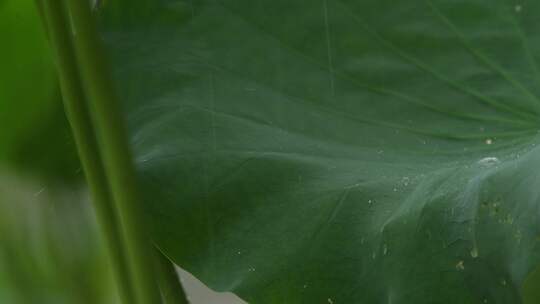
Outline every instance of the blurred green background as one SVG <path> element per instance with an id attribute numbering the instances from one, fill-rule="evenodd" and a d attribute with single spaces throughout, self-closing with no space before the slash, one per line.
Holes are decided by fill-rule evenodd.
<path id="1" fill-rule="evenodd" d="M 82 173 L 78 164 L 74 145 L 62 107 L 59 90 L 45 35 L 41 27 L 41 22 L 32 0 L 0 0 L 0 36 L 3 40 L 0 52 L 0 303 L 116 303 L 116 297 L 105 254 L 96 233 L 95 223 L 82 180 Z"/>

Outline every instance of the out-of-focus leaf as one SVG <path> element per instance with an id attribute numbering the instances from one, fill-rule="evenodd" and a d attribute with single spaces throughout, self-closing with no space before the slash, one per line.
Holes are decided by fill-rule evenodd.
<path id="1" fill-rule="evenodd" d="M 0 36 L 2 40 L 0 50 L 0 164 L 54 178 L 71 179 L 76 178 L 78 165 L 73 142 L 70 133 L 68 124 L 63 112 L 54 66 L 49 51 L 45 34 L 33 0 L 1 0 L 0 5 Z"/>
<path id="2" fill-rule="evenodd" d="M 33 130 L 43 118 L 50 115 L 54 103 L 58 100 L 56 81 L 53 67 L 46 44 L 46 38 L 42 29 L 40 21 L 32 1 L 28 0 L 3 0 L 0 4 L 0 35 L 2 39 L 2 46 L 0 50 L 0 121 L 2 122 L 0 148 L 2 155 L 13 152 L 12 149 L 20 139 L 20 134 L 27 134 Z"/>
<path id="3" fill-rule="evenodd" d="M 101 25 L 122 94 L 154 239 L 169 257 L 213 288 L 232 291 L 252 303 L 522 303 L 521 287 L 527 275 L 539 264 L 540 156 L 538 132 L 540 124 L 540 76 L 537 62 L 540 51 L 540 1 L 493 0 L 362 0 L 253 0 L 150 1 L 116 1 L 117 9 L 104 9 Z"/>
<path id="4" fill-rule="evenodd" d="M 1 171 L 0 179 L 0 303 L 19 304 L 93 304 L 98 303 L 111 304 L 117 302 L 114 290 L 114 285 L 101 243 L 97 238 L 95 222 L 88 204 L 86 190 L 51 187 L 39 182 L 21 178 Z"/>

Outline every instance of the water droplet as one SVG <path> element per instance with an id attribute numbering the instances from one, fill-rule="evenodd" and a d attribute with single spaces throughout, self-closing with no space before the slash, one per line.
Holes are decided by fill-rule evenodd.
<path id="1" fill-rule="evenodd" d="M 402 180 L 404 186 L 408 186 L 410 181 L 410 178 L 408 177 L 403 177 Z"/>
<path id="2" fill-rule="evenodd" d="M 330 298 L 327 299 L 327 300 L 329 304 L 334 304 L 333 300 Z"/>
<path id="3" fill-rule="evenodd" d="M 516 5 L 514 8 L 517 13 L 520 13 L 522 10 L 522 6 L 520 5 Z"/>
<path id="4" fill-rule="evenodd" d="M 241 251 L 238 251 L 237 254 L 240 255 L 242 254 Z"/>
<path id="5" fill-rule="evenodd" d="M 377 256 L 376 252 L 373 252 L 372 255 L 372 259 L 376 259 Z"/>
<path id="6" fill-rule="evenodd" d="M 383 249 L 383 255 L 387 255 L 388 251 L 388 247 L 387 244 L 384 244 Z"/>
<path id="7" fill-rule="evenodd" d="M 487 145 L 491 145 L 493 143 L 493 139 L 489 138 L 485 140 L 485 142 Z"/>
<path id="8" fill-rule="evenodd" d="M 303 285 L 304 290 L 305 289 L 309 286 L 308 285 L 307 283 Z"/>
<path id="9" fill-rule="evenodd" d="M 475 248 L 471 249 L 470 254 L 472 258 L 477 258 L 479 254 L 478 251 L 477 247 L 473 247 Z"/>
<path id="10" fill-rule="evenodd" d="M 507 281 L 504 279 L 502 279 L 501 282 L 502 285 L 505 286 L 507 285 Z"/>
<path id="11" fill-rule="evenodd" d="M 368 204 L 370 208 L 372 207 L 375 202 L 375 201 L 370 199 L 369 201 L 368 199 Z"/>
<path id="12" fill-rule="evenodd" d="M 479 165 L 488 166 L 495 165 L 500 163 L 499 159 L 496 157 L 486 157 L 481 159 L 477 162 Z"/>
<path id="13" fill-rule="evenodd" d="M 460 260 L 455 266 L 456 269 L 460 271 L 463 271 L 465 269 L 464 262 L 465 261 Z"/>

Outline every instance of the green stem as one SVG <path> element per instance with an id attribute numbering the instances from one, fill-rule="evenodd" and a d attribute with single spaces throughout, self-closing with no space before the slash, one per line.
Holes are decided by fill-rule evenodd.
<path id="1" fill-rule="evenodd" d="M 122 302 L 128 304 L 135 302 L 135 297 L 132 290 L 130 277 L 125 258 L 125 251 L 120 233 L 117 215 L 110 199 L 110 193 L 105 176 L 88 112 L 71 39 L 66 12 L 60 1 L 46 1 L 38 0 L 37 4 L 40 9 L 54 53 L 55 60 L 57 64 L 59 78 L 61 86 L 65 110 L 74 136 L 79 155 L 89 188 L 101 232 L 105 241 Z"/>
<path id="2" fill-rule="evenodd" d="M 125 131 L 117 97 L 115 93 L 113 83 L 101 44 L 87 0 L 67 0 L 67 6 L 72 18 L 73 39 L 81 76 L 88 101 L 90 115 L 96 131 L 98 146 L 102 155 L 105 171 L 121 222 L 131 268 L 134 288 L 140 304 L 153 304 L 160 303 L 160 294 L 155 281 L 152 266 L 152 245 L 143 228 L 144 224 L 140 210 L 141 206 L 136 177 Z"/>
<path id="3" fill-rule="evenodd" d="M 174 267 L 174 264 L 158 250 L 156 248 L 156 261 L 158 272 L 159 284 L 160 288 L 165 304 L 189 304 L 187 297 L 183 288 L 181 284 L 180 279 Z"/>

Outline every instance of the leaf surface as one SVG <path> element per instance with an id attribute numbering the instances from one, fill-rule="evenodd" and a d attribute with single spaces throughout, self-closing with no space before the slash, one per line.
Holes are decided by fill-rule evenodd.
<path id="1" fill-rule="evenodd" d="M 152 236 L 165 253 L 214 289 L 235 292 L 250 303 L 521 303 L 523 299 L 520 290 L 527 275 L 539 264 L 540 151 L 537 146 L 540 110 L 538 56 L 540 52 L 540 1 L 475 0 L 431 0 L 419 1 L 391 0 L 153 1 L 139 0 L 107 6 L 101 15 L 101 25 L 127 113 L 132 143 L 144 191 Z"/>

